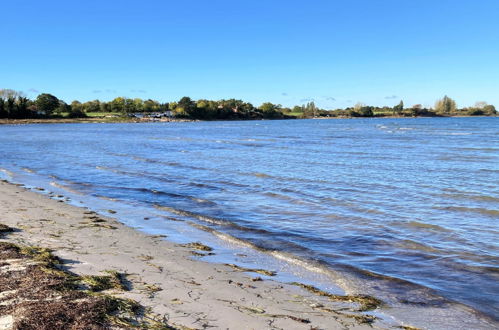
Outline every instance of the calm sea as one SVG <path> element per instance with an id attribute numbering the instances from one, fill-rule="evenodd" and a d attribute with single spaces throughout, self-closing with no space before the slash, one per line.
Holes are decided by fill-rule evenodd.
<path id="1" fill-rule="evenodd" d="M 341 284 L 346 291 L 379 295 L 383 290 L 383 300 L 414 306 L 440 306 L 452 301 L 464 304 L 497 320 L 499 306 L 499 118 L 419 118 L 415 119 L 361 119 L 119 124 L 46 124 L 15 126 L 0 126 L 0 167 L 20 182 L 50 182 L 52 189 L 64 189 L 81 199 L 88 197 L 111 201 L 134 221 L 134 225 L 157 232 L 172 230 L 181 221 L 237 239 L 281 259 L 296 260 L 331 274 L 331 279 Z"/>

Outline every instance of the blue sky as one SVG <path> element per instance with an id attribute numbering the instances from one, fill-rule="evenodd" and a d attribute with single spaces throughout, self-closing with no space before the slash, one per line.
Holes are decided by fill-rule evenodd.
<path id="1" fill-rule="evenodd" d="M 328 108 L 344 107 L 360 102 L 376 105 L 393 105 L 401 99 L 408 105 L 419 103 L 430 106 L 439 98 L 446 94 L 455 99 L 459 106 L 467 106 L 483 100 L 499 106 L 499 0 L 452 0 L 346 0 L 342 1 L 218 0 L 67 1 L 4 0 L 1 7 L 0 87 L 25 91 L 31 98 L 42 92 L 51 93 L 66 101 L 99 99 L 108 100 L 118 96 L 136 97 L 172 101 L 186 95 L 196 99 L 241 98 L 257 105 L 268 100 L 288 106 L 314 100 L 318 105 Z"/>

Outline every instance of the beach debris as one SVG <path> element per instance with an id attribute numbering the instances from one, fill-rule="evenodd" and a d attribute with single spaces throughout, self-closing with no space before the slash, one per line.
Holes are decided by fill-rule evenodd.
<path id="1" fill-rule="evenodd" d="M 230 267 L 237 271 L 244 272 L 252 272 L 257 273 L 268 276 L 274 276 L 278 273 L 276 272 L 263 269 L 255 269 L 243 267 L 233 264 L 223 264 Z"/>
<path id="2" fill-rule="evenodd" d="M 4 233 L 13 232 L 14 230 L 14 229 L 4 224 L 0 224 L 0 234 Z"/>
<path id="3" fill-rule="evenodd" d="M 53 267 L 60 264 L 59 258 L 53 255 L 50 249 L 34 246 L 23 246 L 19 248 L 19 253 L 32 259 L 39 262 L 43 265 L 49 267 Z"/>
<path id="4" fill-rule="evenodd" d="M 150 298 L 152 298 L 156 292 L 162 291 L 163 290 L 159 285 L 153 284 L 144 284 L 144 290 L 148 293 Z"/>
<path id="5" fill-rule="evenodd" d="M 333 301 L 338 301 L 355 303 L 359 305 L 359 308 L 356 309 L 356 311 L 366 311 L 373 310 L 382 305 L 382 301 L 374 297 L 367 295 L 342 295 L 332 294 L 325 291 L 319 289 L 313 286 L 297 282 L 292 282 L 291 285 L 295 285 L 300 287 L 308 291 L 317 295 L 326 297 Z M 367 315 L 362 315 L 363 317 Z"/>
<path id="6" fill-rule="evenodd" d="M 146 264 L 151 267 L 156 268 L 159 272 L 163 272 L 163 267 L 152 263 L 151 262 L 147 262 Z"/>
<path id="7" fill-rule="evenodd" d="M 190 253 L 194 256 L 201 257 L 215 255 L 215 253 L 211 252 L 205 253 L 201 253 L 197 251 L 190 251 Z"/>
<path id="8" fill-rule="evenodd" d="M 103 222 L 105 222 L 107 221 L 99 217 L 92 217 L 90 221 L 79 222 L 82 226 L 77 227 L 80 228 L 100 228 L 113 229 L 113 230 L 118 228 L 116 227 L 111 225 Z"/>
<path id="9" fill-rule="evenodd" d="M 162 234 L 158 234 L 156 235 L 150 235 L 150 238 L 154 239 L 161 238 L 165 238 L 169 236 Z"/>
<path id="10" fill-rule="evenodd" d="M 176 298 L 172 299 L 170 302 L 173 304 L 183 304 L 183 303 L 180 299 Z"/>
<path id="11" fill-rule="evenodd" d="M 15 329 L 108 329 L 176 329 L 159 316 L 151 313 L 150 309 L 146 309 L 134 300 L 121 298 L 88 290 L 82 284 L 90 278 L 75 275 L 58 268 L 61 260 L 51 254 L 49 249 L 17 245 L 9 242 L 0 242 L 0 261 L 3 265 L 0 280 L 0 314 L 0 325 Z M 121 274 L 110 270 L 105 277 L 92 277 L 94 281 L 99 278 L 99 284 L 108 283 L 101 278 L 108 278 L 110 283 L 115 286 L 122 285 L 123 278 Z"/>
<path id="12" fill-rule="evenodd" d="M 217 300 L 229 303 L 232 306 L 236 309 L 242 312 L 245 312 L 271 318 L 287 318 L 297 322 L 307 324 L 311 323 L 310 320 L 303 318 L 291 315 L 283 314 L 268 314 L 263 308 L 257 307 L 252 307 L 244 306 L 239 304 L 235 301 L 221 299 L 217 299 Z"/>
<path id="13" fill-rule="evenodd" d="M 200 242 L 191 242 L 193 243 L 181 244 L 178 246 L 189 248 L 198 250 L 203 251 L 211 251 L 214 249 Z"/>
<path id="14" fill-rule="evenodd" d="M 111 214 L 115 214 L 118 212 L 110 209 L 106 211 Z"/>
<path id="15" fill-rule="evenodd" d="M 129 290 L 125 283 L 126 279 L 126 273 L 120 273 L 113 270 L 104 271 L 109 275 L 86 275 L 81 277 L 81 283 L 87 286 L 90 291 L 97 292 L 113 289 L 123 291 L 129 291 Z"/>
<path id="16" fill-rule="evenodd" d="M 151 257 L 153 256 L 147 255 L 141 254 L 141 255 L 137 257 L 139 259 L 145 261 L 149 261 L 155 258 Z"/>

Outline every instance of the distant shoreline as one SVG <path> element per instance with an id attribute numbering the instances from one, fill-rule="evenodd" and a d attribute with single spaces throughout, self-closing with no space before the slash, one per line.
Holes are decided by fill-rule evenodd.
<path id="1" fill-rule="evenodd" d="M 238 121 L 261 120 L 292 120 L 315 119 L 325 120 L 332 119 L 357 119 L 361 118 L 378 119 L 401 119 L 405 118 L 409 119 L 414 118 L 480 118 L 484 117 L 491 118 L 499 117 L 498 115 L 491 116 L 481 115 L 483 116 L 460 115 L 458 116 L 385 116 L 361 117 L 349 117 L 345 116 L 337 117 L 324 117 L 302 118 L 297 117 L 293 118 L 260 119 L 226 119 L 208 120 L 172 118 L 158 120 L 151 118 L 142 118 L 142 119 L 126 117 L 99 117 L 77 118 L 49 118 L 27 119 L 0 119 L 0 125 L 11 125 L 34 124 L 48 124 L 71 123 L 140 123 L 163 122 L 199 122 L 222 121 Z"/>

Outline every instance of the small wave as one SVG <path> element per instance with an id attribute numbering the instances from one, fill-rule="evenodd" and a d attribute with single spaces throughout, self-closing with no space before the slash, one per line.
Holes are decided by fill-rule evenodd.
<path id="1" fill-rule="evenodd" d="M 212 234 L 217 237 L 227 242 L 244 247 L 250 248 L 257 251 L 265 253 L 285 262 L 296 265 L 309 271 L 328 275 L 332 278 L 344 280 L 346 279 L 341 276 L 326 266 L 314 261 L 301 258 L 293 254 L 281 251 L 263 248 L 246 240 L 241 239 L 229 234 L 221 232 L 209 227 L 192 222 L 188 222 L 189 225 Z"/>
<path id="2" fill-rule="evenodd" d="M 440 250 L 425 244 L 420 243 L 409 239 L 405 239 L 397 242 L 394 244 L 398 245 L 403 248 L 413 250 L 422 251 L 430 253 L 439 253 L 439 254 L 443 251 L 440 251 Z"/>
<path id="3" fill-rule="evenodd" d="M 212 170 L 213 172 L 213 169 L 206 168 L 193 166 L 179 163 L 177 162 L 171 162 L 153 159 L 143 157 L 135 156 L 130 156 L 132 159 L 149 163 L 154 163 L 168 166 L 172 167 L 176 167 L 180 168 L 198 170 Z M 190 151 L 183 150 L 180 152 L 188 152 Z"/>
<path id="4" fill-rule="evenodd" d="M 424 223 L 417 221 L 410 221 L 405 223 L 406 225 L 411 227 L 427 229 L 445 232 L 449 232 L 452 231 L 448 229 L 438 225 L 432 224 Z"/>
<path id="5" fill-rule="evenodd" d="M 197 219 L 206 222 L 218 225 L 230 226 L 234 226 L 241 227 L 229 221 L 223 219 L 211 217 L 192 212 L 184 210 L 172 208 L 172 207 L 157 205 L 157 204 L 153 206 L 157 209 L 166 211 L 171 213 L 189 217 Z"/>
<path id="6" fill-rule="evenodd" d="M 84 193 L 74 189 L 66 185 L 61 184 L 57 182 L 52 181 L 50 184 L 52 186 L 60 189 L 65 190 L 74 194 L 80 195 L 84 195 Z"/>
<path id="7" fill-rule="evenodd" d="M 96 197 L 100 199 L 106 200 L 108 201 L 112 201 L 114 202 L 119 201 L 123 203 L 125 202 L 115 198 L 112 198 L 107 196 L 99 195 L 93 195 Z"/>
<path id="8" fill-rule="evenodd" d="M 12 179 L 14 177 L 14 173 L 6 169 L 2 168 L 0 168 L 0 172 L 4 173 L 7 177 L 8 180 Z"/>
<path id="9" fill-rule="evenodd" d="M 229 227 L 238 230 L 242 232 L 248 232 L 257 233 L 264 236 L 268 237 L 272 237 L 276 234 L 272 232 L 273 231 L 257 228 L 252 228 L 243 226 L 226 219 L 209 216 L 185 210 L 173 208 L 172 207 L 155 204 L 154 203 L 154 207 L 159 210 L 167 211 L 167 212 L 183 216 L 201 221 L 207 223 L 215 225 Z M 296 234 L 288 233 L 288 236 L 296 236 Z"/>
<path id="10" fill-rule="evenodd" d="M 486 195 L 468 194 L 439 194 L 440 197 L 449 198 L 459 200 L 472 200 L 490 202 L 494 202 L 499 203 L 499 197 L 490 196 Z"/>
<path id="11" fill-rule="evenodd" d="M 499 210 L 482 208 L 462 207 L 454 206 L 451 206 L 447 207 L 437 207 L 437 209 L 441 209 L 445 210 L 462 212 L 469 213 L 477 213 L 488 216 L 492 216 L 496 217 L 499 216 Z"/>
<path id="12" fill-rule="evenodd" d="M 20 169 L 22 169 L 22 170 L 28 173 L 36 173 L 34 170 L 24 167 Z"/>
<path id="13" fill-rule="evenodd" d="M 188 222 L 188 224 L 196 228 L 210 233 L 216 236 L 221 239 L 226 241 L 230 243 L 246 247 L 261 251 L 264 250 L 257 246 L 247 241 L 240 239 L 228 234 L 220 232 L 212 228 L 199 224 L 192 222 Z"/>
<path id="14" fill-rule="evenodd" d="M 263 178 L 272 178 L 272 176 L 264 173 L 260 173 L 256 172 L 254 173 L 250 173 L 250 175 L 252 175 L 256 177 Z"/>
<path id="15" fill-rule="evenodd" d="M 498 173 L 499 173 L 499 168 L 498 170 L 494 169 L 486 168 L 481 168 L 483 169 L 479 169 L 478 171 L 483 172 Z"/>
<path id="16" fill-rule="evenodd" d="M 308 259 L 291 253 L 273 249 L 269 249 L 259 246 L 248 241 L 203 225 L 192 222 L 186 222 L 190 225 L 196 228 L 210 233 L 226 242 L 255 250 L 264 253 L 289 264 L 297 266 L 308 271 L 328 276 L 337 285 L 348 294 L 354 294 L 365 293 L 365 289 L 371 289 L 357 280 L 360 278 L 372 280 L 377 280 L 373 287 L 376 293 L 379 289 L 378 285 L 382 285 L 385 290 L 389 291 L 398 292 L 399 302 L 406 304 L 410 302 L 403 299 L 401 292 L 411 292 L 407 297 L 418 297 L 418 301 L 425 305 L 440 306 L 451 301 L 435 293 L 427 287 L 404 279 L 374 272 L 347 264 L 337 264 L 333 265 L 315 260 Z"/>
<path id="17" fill-rule="evenodd" d="M 188 195 L 173 193 L 154 189 L 144 188 L 127 187 L 113 186 L 105 186 L 103 185 L 99 187 L 102 187 L 117 190 L 127 190 L 140 192 L 171 197 L 174 198 L 186 199 L 194 201 L 198 203 L 202 204 L 217 205 L 214 202 L 204 199 Z"/>

